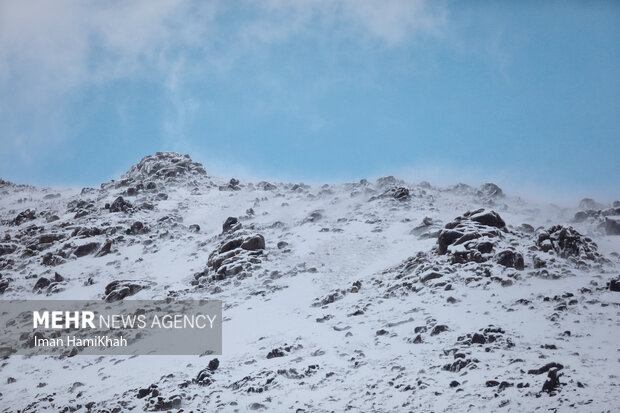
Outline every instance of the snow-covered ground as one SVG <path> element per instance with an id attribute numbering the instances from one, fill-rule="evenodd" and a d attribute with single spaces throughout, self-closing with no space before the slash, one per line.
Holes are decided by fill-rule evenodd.
<path id="1" fill-rule="evenodd" d="M 587 199 L 573 209 L 533 202 L 505 194 L 492 183 L 475 188 L 460 184 L 445 189 L 391 178 L 317 187 L 300 184 L 242 182 L 212 177 L 185 155 L 162 153 L 142 160 L 117 181 L 108 182 L 95 189 L 70 190 L 33 187 L 0 182 L 0 290 L 2 299 L 104 299 L 107 284 L 118 279 L 140 291 L 125 299 L 220 299 L 224 302 L 223 349 L 217 369 L 207 371 L 208 380 L 197 379 L 214 357 L 142 356 L 4 357 L 0 366 L 0 404 L 2 411 L 249 411 L 507 411 L 616 411 L 620 403 L 620 295 L 614 282 L 620 274 L 620 204 L 600 205 Z"/>

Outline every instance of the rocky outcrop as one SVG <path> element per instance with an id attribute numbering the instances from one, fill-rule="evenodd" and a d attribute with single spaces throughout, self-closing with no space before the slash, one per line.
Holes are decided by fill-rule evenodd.
<path id="1" fill-rule="evenodd" d="M 144 289 L 148 288 L 153 285 L 151 282 L 138 280 L 118 280 L 110 283 L 105 287 L 104 296 L 104 300 L 107 302 L 113 302 L 122 300 L 127 297 L 135 294 Z"/>
<path id="2" fill-rule="evenodd" d="M 469 211 L 457 218 L 453 221 L 445 225 L 444 229 L 440 231 L 437 243 L 437 252 L 442 255 L 448 253 L 450 248 L 454 247 L 453 254 L 456 254 L 470 261 L 474 261 L 479 262 L 486 261 L 489 257 L 482 255 L 491 253 L 498 238 L 502 237 L 505 230 L 505 223 L 501 217 L 494 211 L 481 209 L 474 211 Z"/>
<path id="3" fill-rule="evenodd" d="M 182 178 L 207 176 L 204 168 L 200 163 L 192 161 L 189 155 L 183 155 L 171 152 L 158 152 L 154 155 L 143 157 L 139 163 L 131 167 L 121 178 L 121 185 L 128 185 L 133 182 L 149 181 L 154 179 L 171 180 Z"/>
<path id="4" fill-rule="evenodd" d="M 248 235 L 244 236 L 241 233 L 238 237 L 233 235 L 221 242 L 220 246 L 210 254 L 207 264 L 207 268 L 202 272 L 195 274 L 195 285 L 208 279 L 215 280 L 222 280 L 229 277 L 235 276 L 238 278 L 244 278 L 250 274 L 252 270 L 258 267 L 262 263 L 261 258 L 266 247 L 264 237 L 259 234 Z"/>
<path id="5" fill-rule="evenodd" d="M 586 260 L 597 260 L 601 257 L 597 250 L 598 248 L 591 238 L 583 236 L 571 226 L 554 225 L 546 230 L 539 231 L 537 236 L 536 245 L 544 252 L 552 252 L 563 258 L 579 259 Z"/>

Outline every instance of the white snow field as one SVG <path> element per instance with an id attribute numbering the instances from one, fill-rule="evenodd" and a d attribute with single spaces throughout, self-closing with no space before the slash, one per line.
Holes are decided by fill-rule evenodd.
<path id="1" fill-rule="evenodd" d="M 375 181 L 313 186 L 272 182 L 247 182 L 212 177 L 187 155 L 160 153 L 143 159 L 118 180 L 82 190 L 39 188 L 0 181 L 0 299 L 219 299 L 224 302 L 223 355 L 213 356 L 3 356 L 0 366 L 0 412 L 239 411 L 350 412 L 598 412 L 617 411 L 620 404 L 620 203 L 601 206 L 588 199 L 571 209 L 515 197 L 488 183 L 476 189 L 462 184 L 444 188 L 387 177 Z M 107 285 L 118 279 L 135 295 L 125 296 Z"/>

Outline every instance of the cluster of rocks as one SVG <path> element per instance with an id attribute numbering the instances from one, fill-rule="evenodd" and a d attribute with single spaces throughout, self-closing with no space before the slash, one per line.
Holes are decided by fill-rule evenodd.
<path id="1" fill-rule="evenodd" d="M 36 219 L 36 211 L 31 209 L 26 209 L 20 213 L 12 219 L 5 222 L 2 222 L 12 226 L 17 226 L 21 225 L 26 222 L 29 221 Z"/>
<path id="2" fill-rule="evenodd" d="M 447 188 L 447 191 L 460 196 L 469 196 L 474 197 L 481 201 L 486 205 L 491 206 L 497 203 L 496 201 L 505 197 L 503 190 L 497 185 L 493 183 L 486 183 L 476 188 L 474 188 L 469 185 L 462 183 L 460 183 Z"/>
<path id="3" fill-rule="evenodd" d="M 167 152 L 158 152 L 154 155 L 145 157 L 137 164 L 132 166 L 121 178 L 120 186 L 131 186 L 132 183 L 140 183 L 149 182 L 155 179 L 167 181 L 173 180 L 178 178 L 199 177 L 206 176 L 206 172 L 204 168 L 200 163 L 192 161 L 189 155 L 181 155 L 177 153 Z"/>
<path id="4" fill-rule="evenodd" d="M 575 261 L 589 260 L 590 261 L 601 260 L 602 258 L 598 251 L 598 247 L 591 238 L 584 236 L 572 227 L 568 226 L 555 225 L 545 230 L 539 230 L 537 235 L 536 244 L 543 252 L 554 252 L 557 256 Z"/>
<path id="5" fill-rule="evenodd" d="M 194 285 L 200 285 L 208 281 L 221 280 L 235 276 L 239 279 L 249 276 L 253 271 L 259 267 L 262 262 L 261 257 L 263 257 L 266 246 L 264 237 L 261 234 L 251 233 L 242 229 L 242 225 L 238 218 L 230 217 L 223 223 L 222 234 L 224 238 L 219 245 L 209 256 L 206 268 L 202 271 L 194 274 L 195 280 L 191 283 Z"/>
<path id="6" fill-rule="evenodd" d="M 368 201 L 374 201 L 378 199 L 394 199 L 400 201 L 404 201 L 409 200 L 411 196 L 408 188 L 401 186 L 392 186 L 387 189 L 382 193 L 380 195 L 371 197 Z"/>
<path id="7" fill-rule="evenodd" d="M 139 389 L 137 396 L 138 399 L 144 399 L 148 402 L 143 410 L 150 411 L 169 411 L 172 409 L 178 409 L 182 407 L 182 399 L 181 395 L 174 395 L 167 397 L 162 396 L 158 387 L 156 384 L 153 384 L 147 388 Z"/>
<path id="8" fill-rule="evenodd" d="M 193 383 L 198 384 L 203 386 L 207 386 L 213 383 L 213 374 L 218 368 L 220 363 L 218 359 L 214 358 L 209 362 L 207 367 L 199 372 L 197 376 L 193 381 Z"/>
<path id="9" fill-rule="evenodd" d="M 343 298 L 350 293 L 358 293 L 362 286 L 362 282 L 359 280 L 352 283 L 351 287 L 344 289 L 337 289 L 333 291 L 325 296 L 321 298 L 316 298 L 311 306 L 315 307 L 324 307 L 339 300 Z"/>
<path id="10" fill-rule="evenodd" d="M 152 282 L 140 280 L 114 280 L 105 287 L 104 296 L 104 300 L 107 302 L 113 302 L 122 300 L 127 297 L 134 295 L 143 289 L 150 288 L 153 284 Z"/>
<path id="11" fill-rule="evenodd" d="M 587 262 L 601 264 L 609 262 L 597 252 L 598 248 L 591 238 L 584 236 L 570 226 L 555 225 L 547 229 L 541 228 L 536 230 L 525 223 L 516 229 L 508 229 L 506 223 L 496 211 L 485 209 L 480 209 L 473 211 L 469 211 L 449 222 L 439 231 L 434 230 L 439 225 L 429 218 L 411 232 L 418 236 L 431 237 L 437 232 L 437 247 L 427 252 L 421 251 L 399 264 L 384 271 L 382 276 L 376 280 L 377 286 L 386 286 L 384 297 L 401 294 L 418 293 L 425 288 L 450 290 L 457 274 L 459 279 L 467 284 L 473 281 L 498 282 L 503 286 L 509 286 L 522 277 L 521 272 L 527 268 L 533 269 L 528 274 L 545 277 L 558 278 L 569 272 L 571 267 L 584 268 L 593 268 Z"/>
<path id="12" fill-rule="evenodd" d="M 65 278 L 56 272 L 53 278 L 41 277 L 38 279 L 33 288 L 33 292 L 40 293 L 44 293 L 48 295 L 59 292 L 63 290 L 63 286 L 67 284 Z"/>
<path id="13" fill-rule="evenodd" d="M 131 202 L 125 200 L 122 196 L 118 196 L 111 204 L 107 204 L 103 207 L 111 213 L 115 213 L 120 212 L 126 213 L 133 212 L 134 208 Z"/>
<path id="14" fill-rule="evenodd" d="M 88 215 L 92 213 L 97 211 L 96 205 L 93 201 L 80 199 L 71 201 L 67 204 L 67 213 L 74 213 L 74 220 Z"/>
<path id="15" fill-rule="evenodd" d="M 574 215 L 573 221 L 576 223 L 590 222 L 596 224 L 606 235 L 620 235 L 620 201 L 614 201 L 611 207 L 607 207 L 589 198 L 584 198 L 579 205 L 580 210 Z"/>
<path id="16" fill-rule="evenodd" d="M 556 362 L 550 362 L 539 368 L 535 369 L 530 369 L 527 374 L 539 375 L 547 373 L 547 378 L 544 383 L 542 387 L 542 392 L 546 392 L 552 395 L 556 393 L 559 388 L 563 383 L 560 382 L 560 378 L 563 374 L 559 372 L 565 367 L 561 364 Z"/>
<path id="17" fill-rule="evenodd" d="M 219 188 L 220 191 L 237 191 L 241 190 L 240 182 L 239 180 L 235 178 L 231 178 L 227 185 L 220 185 Z"/>

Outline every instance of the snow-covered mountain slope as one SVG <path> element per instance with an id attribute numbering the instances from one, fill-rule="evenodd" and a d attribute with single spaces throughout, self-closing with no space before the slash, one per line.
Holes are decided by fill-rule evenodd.
<path id="1" fill-rule="evenodd" d="M 412 184 L 392 178 L 317 187 L 271 182 L 245 182 L 208 176 L 204 168 L 186 155 L 162 153 L 144 158 L 117 181 L 75 191 L 15 185 L 0 180 L 0 299 L 19 299 L 220 299 L 224 302 L 223 355 L 214 357 L 125 356 L 5 356 L 0 366 L 0 405 L 3 411 L 243 411 L 254 410 L 312 412 L 323 411 L 615 411 L 619 405 L 620 312 L 620 203 L 604 206 L 585 200 L 575 209 L 535 203 L 506 195 L 493 183 L 474 188 L 462 184 L 440 189 L 426 183 Z"/>

